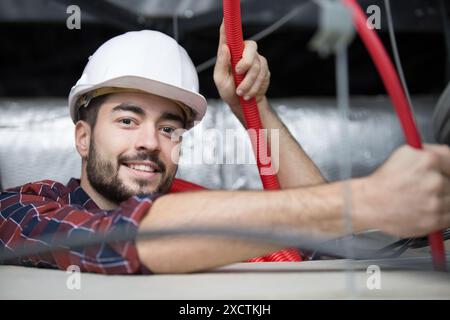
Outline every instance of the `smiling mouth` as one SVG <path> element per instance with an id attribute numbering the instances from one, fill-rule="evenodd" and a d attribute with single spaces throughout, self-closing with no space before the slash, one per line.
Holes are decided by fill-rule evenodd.
<path id="1" fill-rule="evenodd" d="M 137 171 L 153 173 L 155 172 L 159 172 L 159 171 L 152 167 L 148 165 L 141 165 L 127 164 L 123 164 L 127 167 Z"/>
<path id="2" fill-rule="evenodd" d="M 144 162 L 139 161 L 139 162 L 135 161 L 137 162 L 122 162 L 122 165 L 127 168 L 130 172 L 131 173 L 137 177 L 143 178 L 146 179 L 150 179 L 154 178 L 157 174 L 161 174 L 162 172 L 161 168 L 155 163 L 146 161 Z"/>
<path id="3" fill-rule="evenodd" d="M 126 161 L 122 162 L 122 164 L 127 167 L 132 169 L 135 170 L 146 172 L 162 172 L 161 167 L 152 161 Z"/>

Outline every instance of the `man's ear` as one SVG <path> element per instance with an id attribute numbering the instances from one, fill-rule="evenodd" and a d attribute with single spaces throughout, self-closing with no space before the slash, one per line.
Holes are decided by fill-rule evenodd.
<path id="1" fill-rule="evenodd" d="M 75 141 L 76 147 L 78 152 L 82 158 L 82 159 L 86 159 L 88 155 L 90 145 L 91 137 L 91 128 L 89 124 L 86 122 L 81 120 L 76 123 L 75 132 Z"/>

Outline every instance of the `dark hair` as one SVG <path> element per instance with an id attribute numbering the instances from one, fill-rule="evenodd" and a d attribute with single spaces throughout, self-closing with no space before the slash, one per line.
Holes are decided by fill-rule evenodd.
<path id="1" fill-rule="evenodd" d="M 79 108 L 78 113 L 78 120 L 82 120 L 86 122 L 90 125 L 91 129 L 93 130 L 96 124 L 99 109 L 106 99 L 108 95 L 108 94 L 93 98 L 89 103 L 87 107 L 83 106 Z"/>

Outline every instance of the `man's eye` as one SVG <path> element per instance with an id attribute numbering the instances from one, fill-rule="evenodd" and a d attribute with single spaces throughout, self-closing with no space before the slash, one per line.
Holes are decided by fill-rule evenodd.
<path id="1" fill-rule="evenodd" d="M 175 129 L 171 127 L 162 127 L 161 130 L 165 133 L 171 134 L 172 133 L 176 130 Z"/>
<path id="2" fill-rule="evenodd" d="M 123 118 L 125 119 L 120 119 L 119 122 L 120 123 L 127 125 L 129 125 L 133 124 L 133 120 L 129 118 Z"/>

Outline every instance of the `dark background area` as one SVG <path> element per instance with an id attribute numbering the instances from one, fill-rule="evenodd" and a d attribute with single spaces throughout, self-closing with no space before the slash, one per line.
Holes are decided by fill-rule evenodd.
<path id="1" fill-rule="evenodd" d="M 81 74 L 88 57 L 103 42 L 114 36 L 130 30 L 155 29 L 174 36 L 174 16 L 178 25 L 177 32 L 180 44 L 185 47 L 196 65 L 202 63 L 215 55 L 218 41 L 218 30 L 222 14 L 221 1 L 189 1 L 147 0 L 147 11 L 142 12 L 144 0 L 121 1 L 89 0 L 0 0 L 0 38 L 2 49 L 0 53 L 0 97 L 66 96 Z M 392 10 L 399 51 L 411 94 L 441 94 L 449 77 L 448 51 L 443 26 L 443 16 L 449 17 L 450 2 L 442 0 L 391 0 Z M 272 74 L 272 79 L 269 95 L 273 97 L 314 96 L 331 96 L 335 95 L 334 57 L 323 59 L 308 49 L 308 43 L 315 31 L 317 22 L 317 13 L 313 10 L 298 15 L 278 30 L 258 42 L 261 53 L 268 58 Z M 349 49 L 350 94 L 372 95 L 385 93 L 384 88 L 365 48 L 356 36 Z M 248 37 L 267 27 L 305 1 L 295 0 L 248 0 L 242 2 L 244 36 Z M 81 30 L 69 30 L 66 26 L 66 7 L 72 3 L 81 7 Z M 380 6 L 382 29 L 378 32 L 390 53 L 390 48 L 383 0 L 359 1 L 365 11 L 370 4 Z M 201 92 L 210 99 L 218 96 L 212 80 L 212 67 L 199 74 Z"/>

